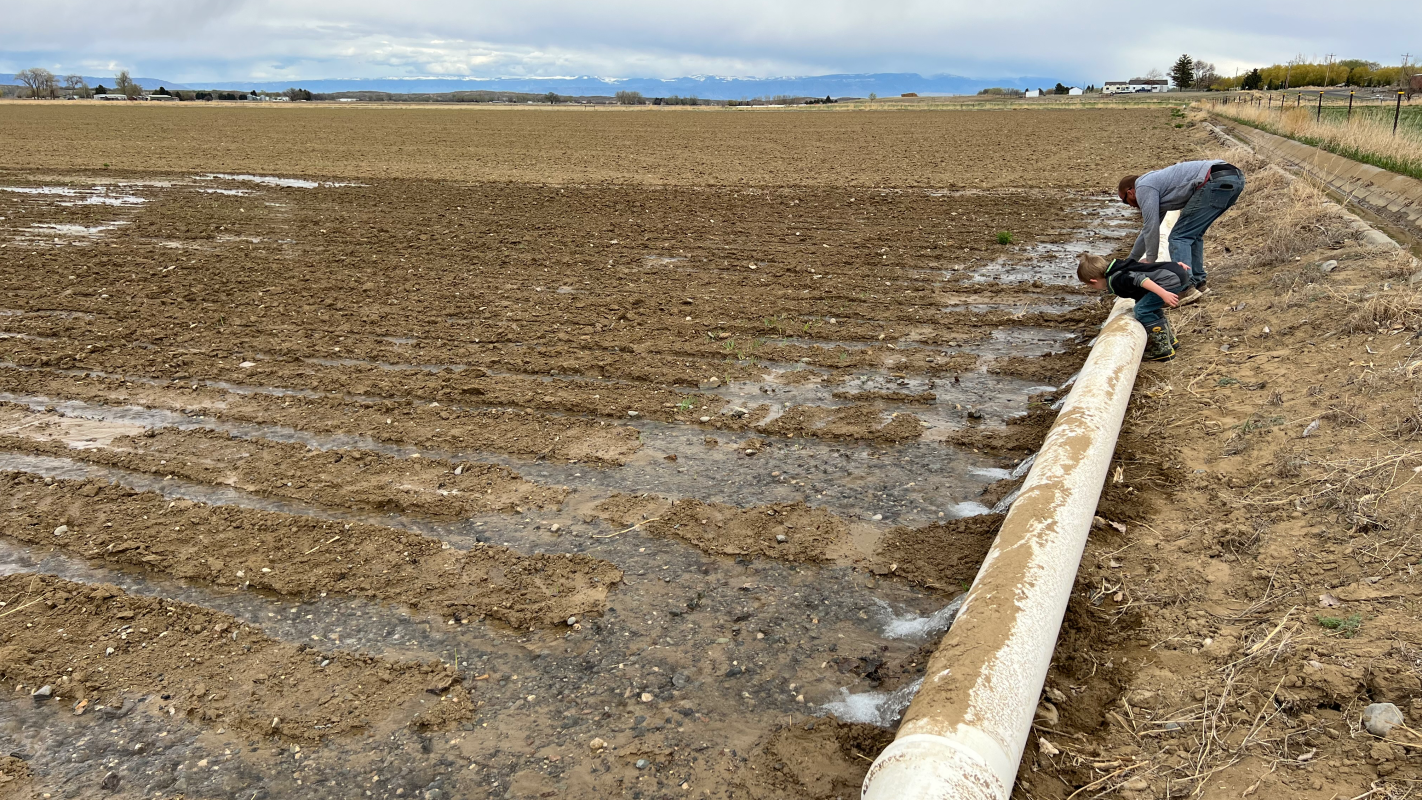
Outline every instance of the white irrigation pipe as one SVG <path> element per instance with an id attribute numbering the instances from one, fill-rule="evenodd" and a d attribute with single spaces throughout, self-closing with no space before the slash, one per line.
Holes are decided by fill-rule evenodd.
<path id="1" fill-rule="evenodd" d="M 1146 341 L 1145 329 L 1132 317 L 1133 301 L 1117 300 L 967 595 L 953 625 L 930 660 L 922 687 L 905 713 L 895 741 L 878 756 L 865 777 L 863 800 L 1007 800 L 1010 796 L 1130 396 Z M 1167 238 L 1179 213 L 1171 213 L 1161 227 L 1161 261 L 1169 257 Z"/>

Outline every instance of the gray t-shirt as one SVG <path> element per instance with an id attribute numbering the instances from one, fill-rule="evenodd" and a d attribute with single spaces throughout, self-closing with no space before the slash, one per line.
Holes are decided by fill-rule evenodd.
<path id="1" fill-rule="evenodd" d="M 1142 228 L 1128 258 L 1143 261 L 1156 261 L 1158 256 L 1159 230 L 1164 212 L 1182 209 L 1196 189 L 1206 181 L 1210 169 L 1216 165 L 1228 163 L 1222 160 L 1200 160 L 1180 163 L 1142 175 L 1135 182 L 1136 201 L 1142 216 Z"/>

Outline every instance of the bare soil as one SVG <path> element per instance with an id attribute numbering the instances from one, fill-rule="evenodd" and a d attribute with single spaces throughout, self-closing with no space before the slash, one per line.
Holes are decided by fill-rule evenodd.
<path id="1" fill-rule="evenodd" d="M 936 636 L 926 622 L 970 581 L 998 519 L 981 513 L 1012 490 L 1004 472 L 1036 449 L 1106 307 L 1074 286 L 1063 252 L 1117 247 L 1130 223 L 1108 204 L 1116 177 L 1196 153 L 1191 132 L 1173 128 L 1167 111 L 766 114 L 419 109 L 75 108 L 0 103 L 0 135 L 27 154 L 25 169 L 0 170 L 0 543 L 11 581 L 72 595 L 63 604 L 7 605 L 4 631 L 33 656 L 4 662 L 5 687 L 52 684 L 78 699 L 75 673 L 134 652 L 131 671 L 83 690 L 132 714 L 106 722 L 18 694 L 0 705 L 0 739 L 25 759 L 0 768 L 18 786 L 62 796 L 95 796 L 113 772 L 120 796 L 823 798 L 850 796 L 889 732 L 825 715 L 825 705 L 868 692 L 895 692 L 920 677 Z M 323 674 L 339 665 L 357 687 L 386 686 L 359 714 L 333 713 Z M 166 631 L 145 615 L 190 615 L 189 629 L 103 656 L 123 625 Z M 181 641 L 187 662 L 143 661 Z M 240 174 L 309 179 L 315 186 L 248 181 Z M 1063 642 L 1094 641 L 1098 629 L 1069 627 Z"/>

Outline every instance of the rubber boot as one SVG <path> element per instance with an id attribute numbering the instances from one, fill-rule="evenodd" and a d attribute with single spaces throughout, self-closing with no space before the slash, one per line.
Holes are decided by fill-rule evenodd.
<path id="1" fill-rule="evenodd" d="M 1162 362 L 1171 360 L 1176 355 L 1172 341 L 1173 337 L 1168 321 L 1162 319 L 1161 322 L 1148 329 L 1147 333 L 1148 337 L 1146 347 L 1142 357 L 1144 361 L 1155 361 Z"/>

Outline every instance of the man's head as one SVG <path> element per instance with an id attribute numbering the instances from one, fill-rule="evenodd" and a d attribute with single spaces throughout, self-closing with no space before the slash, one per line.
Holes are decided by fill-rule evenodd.
<path id="1" fill-rule="evenodd" d="M 1103 257 L 1082 252 L 1078 257 L 1078 266 L 1077 273 L 1079 280 L 1098 291 L 1104 291 L 1108 289 L 1106 275 L 1109 264 Z"/>
<path id="2" fill-rule="evenodd" d="M 1135 187 L 1138 176 L 1134 175 L 1129 175 L 1122 178 L 1118 184 L 1118 196 L 1121 201 L 1133 207 L 1138 207 L 1135 192 Z"/>

